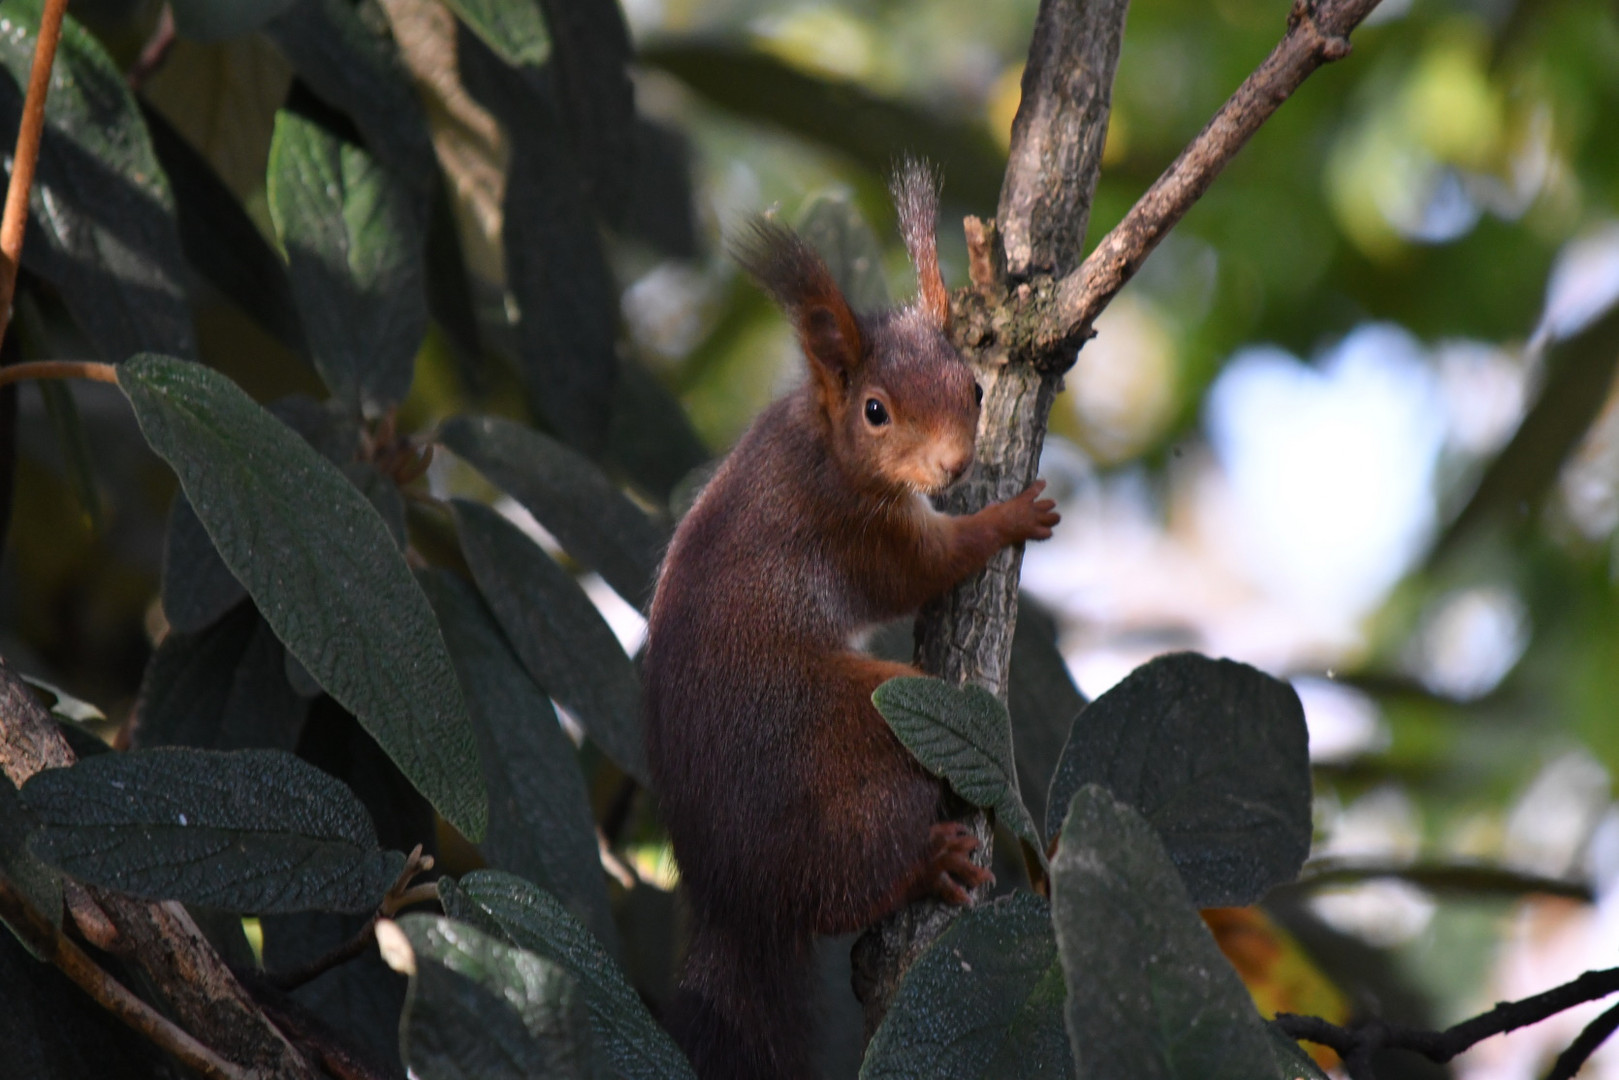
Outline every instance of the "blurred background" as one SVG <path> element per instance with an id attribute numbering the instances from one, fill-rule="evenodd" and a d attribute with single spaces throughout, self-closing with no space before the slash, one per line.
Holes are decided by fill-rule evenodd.
<path id="1" fill-rule="evenodd" d="M 1027 553 L 1025 588 L 1055 619 L 1072 677 L 1091 698 L 1154 654 L 1185 648 L 1242 660 L 1293 680 L 1306 706 L 1317 779 L 1317 841 L 1306 883 L 1274 898 L 1263 919 L 1221 932 L 1264 1007 L 1342 1016 L 1362 1006 L 1409 1024 L 1441 1026 L 1619 960 L 1619 823 L 1611 783 L 1619 758 L 1619 409 L 1613 401 L 1619 339 L 1619 8 L 1605 0 L 1383 0 L 1344 61 L 1322 70 L 1266 125 L 1103 316 L 1056 405 L 1042 469 L 1064 504 L 1058 536 Z M 812 198 L 844 200 L 877 228 L 891 295 L 913 292 L 882 187 L 888 161 L 908 148 L 943 166 L 946 204 L 940 244 L 947 282 L 966 282 L 962 215 L 992 216 L 1035 0 L 623 0 L 638 52 L 637 103 L 690 165 L 698 233 L 661 246 L 612 242 L 627 349 L 679 398 L 710 452 L 723 452 L 764 404 L 798 376 L 794 347 L 780 318 L 724 257 L 721 237 L 749 214 L 774 208 L 791 221 Z M 144 452 L 117 391 L 77 387 L 84 437 L 63 440 L 38 389 L 25 390 L 16 508 L 0 580 L 3 650 L 116 719 L 128 711 L 161 620 L 155 589 L 171 482 Z M 1269 50 L 1285 28 L 1286 0 L 1136 0 L 1130 12 L 1090 240 L 1101 237 Z M 268 227 L 263 179 L 271 122 L 292 81 L 291 67 L 264 36 L 178 42 L 141 88 Z M 502 134 L 455 81 L 441 38 L 403 30 L 432 0 L 383 2 L 429 110 L 482 304 L 499 308 Z M 222 300 L 197 305 L 201 351 L 261 398 L 316 386 L 297 364 L 275 364 L 278 345 Z M 1453 1065 L 1452 1075 L 1503 1080 L 1540 1076 L 1594 1007 L 1480 1046 Z M 420 432 L 463 405 L 448 346 L 435 334 L 424 349 L 403 427 Z M 125 61 L 149 39 L 160 4 L 75 0 L 73 10 Z M 599 601 L 633 649 L 640 617 L 602 588 Z M 1619 1077 L 1619 1047 L 1609 1047 L 1581 1075 Z M 447 454 L 433 474 L 440 488 L 466 482 Z M 1447 1075 L 1416 1064 L 1386 1075 Z M 511 379 L 490 370 L 496 401 Z"/>

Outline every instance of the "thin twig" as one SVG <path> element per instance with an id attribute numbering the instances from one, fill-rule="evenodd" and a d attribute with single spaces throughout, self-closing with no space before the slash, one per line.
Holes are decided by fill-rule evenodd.
<path id="1" fill-rule="evenodd" d="M 1619 1006 L 1614 1006 L 1601 1014 L 1584 1028 L 1572 1044 L 1560 1055 L 1547 1075 L 1546 1080 L 1572 1080 L 1592 1054 L 1619 1028 Z"/>
<path id="2" fill-rule="evenodd" d="M 1374 1050 L 1401 1049 L 1418 1053 L 1441 1065 L 1486 1038 L 1534 1024 L 1574 1006 L 1619 992 L 1619 968 L 1587 972 L 1570 982 L 1520 1001 L 1500 1003 L 1489 1011 L 1439 1032 L 1409 1028 L 1372 1017 L 1342 1027 L 1317 1017 L 1280 1013 L 1273 1022 L 1289 1036 L 1330 1047 L 1343 1058 L 1349 1075 L 1356 1080 L 1371 1078 L 1369 1059 Z M 1596 1041 L 1586 1055 L 1619 1024 L 1619 1016 L 1615 1016 L 1605 1032 L 1594 1023 L 1588 1030 Z"/>
<path id="3" fill-rule="evenodd" d="M 1350 53 L 1349 35 L 1375 8 L 1379 0 L 1295 0 L 1284 38 L 1081 265 L 1057 283 L 1053 316 L 1033 343 L 1036 354 L 1076 344 L 1090 336 L 1093 321 L 1259 127 L 1282 105 L 1315 70 Z"/>
<path id="4" fill-rule="evenodd" d="M 184 1031 L 108 975 L 81 948 L 27 902 L 8 881 L 0 877 L 0 912 L 8 926 L 26 940 L 34 953 L 48 960 L 111 1014 L 209 1080 L 250 1080 L 250 1073 L 225 1060 Z"/>
<path id="5" fill-rule="evenodd" d="M 46 0 L 41 18 L 12 166 L 3 215 L 0 219 L 0 339 L 10 321 L 12 304 L 27 219 L 28 204 L 39 153 L 45 118 L 45 109 L 53 64 L 68 0 Z"/>
<path id="6" fill-rule="evenodd" d="M 0 387 L 30 379 L 58 379 L 77 378 L 117 384 L 117 370 L 114 365 L 102 362 L 88 361 L 34 361 L 0 368 Z M 4 329 L 0 328 L 0 338 Z"/>
<path id="7" fill-rule="evenodd" d="M 420 874 L 432 869 L 434 862 L 432 857 L 423 854 L 422 846 L 418 844 L 407 857 L 406 864 L 379 904 L 377 911 L 346 941 L 311 962 L 286 972 L 266 973 L 264 981 L 279 991 L 291 991 L 311 981 L 330 970 L 365 954 L 375 943 L 375 926 L 379 917 L 390 918 L 405 907 L 436 899 L 436 885 L 411 886 L 411 881 Z"/>
<path id="8" fill-rule="evenodd" d="M 126 74 L 126 84 L 132 92 L 140 90 L 150 78 L 162 68 L 177 39 L 177 33 L 171 4 L 165 3 L 160 11 L 157 23 L 150 37 L 143 47 L 135 63 Z"/>

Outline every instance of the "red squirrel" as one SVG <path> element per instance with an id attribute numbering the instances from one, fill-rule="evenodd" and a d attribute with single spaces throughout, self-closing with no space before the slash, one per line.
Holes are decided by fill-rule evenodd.
<path id="1" fill-rule="evenodd" d="M 800 1080 L 811 1076 L 813 942 L 815 935 L 855 932 L 917 898 L 932 896 L 962 905 L 989 874 L 969 859 L 978 843 L 962 824 L 941 820 L 943 790 L 894 736 L 870 699 L 881 682 L 919 670 L 855 652 L 850 639 L 864 628 L 908 614 L 980 569 L 1003 546 L 1049 537 L 1058 517 L 1039 480 L 1020 495 L 964 517 L 942 515 L 927 500 L 960 479 L 972 463 L 983 390 L 947 338 L 950 308 L 935 248 L 936 185 L 925 167 L 908 162 L 895 177 L 894 193 L 902 234 L 918 274 L 921 296 L 910 306 L 864 314 L 852 311 L 822 259 L 803 239 L 781 224 L 757 219 L 732 254 L 789 315 L 808 365 L 808 381 L 762 413 L 716 472 L 674 534 L 656 584 L 643 669 L 648 753 L 655 789 L 689 898 L 693 927 L 670 1023 L 702 1080 Z"/>

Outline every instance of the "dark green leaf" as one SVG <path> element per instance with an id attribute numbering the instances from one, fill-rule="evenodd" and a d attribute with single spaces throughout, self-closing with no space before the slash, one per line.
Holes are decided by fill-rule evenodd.
<path id="1" fill-rule="evenodd" d="M 0 774 L 0 877 L 9 883 L 32 908 L 58 929 L 62 923 L 62 882 L 57 872 L 39 860 L 27 847 L 27 838 L 35 823 L 25 808 L 15 787 L 7 775 Z"/>
<path id="2" fill-rule="evenodd" d="M 799 216 L 797 230 L 815 249 L 825 261 L 844 296 L 857 311 L 875 311 L 891 305 L 884 273 L 881 249 L 876 237 L 845 191 L 822 192 L 810 199 Z"/>
<path id="3" fill-rule="evenodd" d="M 626 233 L 641 239 L 666 256 L 687 259 L 696 258 L 699 248 L 690 162 L 691 150 L 687 138 L 680 131 L 641 117 L 636 122 L 636 168 L 631 179 L 634 186 L 620 228 Z"/>
<path id="4" fill-rule="evenodd" d="M 1329 1080 L 1328 1076 L 1303 1049 L 1300 1044 L 1273 1026 L 1267 1024 L 1267 1031 L 1271 1039 L 1276 1062 L 1276 1076 L 1281 1080 Z"/>
<path id="5" fill-rule="evenodd" d="M 862 1080 L 968 1080 L 1028 1077 L 1071 1077 L 1076 1074 L 1063 1019 L 1064 985 L 1048 903 L 1031 893 L 1018 892 L 959 916 L 907 973 L 896 998 L 871 1041 L 860 1074 Z"/>
<path id="6" fill-rule="evenodd" d="M 298 354 L 306 357 L 307 348 L 284 262 L 206 158 L 189 144 L 160 111 L 142 102 L 142 113 L 155 153 L 174 190 L 179 238 L 186 258 L 198 273 L 279 341 Z M 211 0 L 198 0 L 204 6 L 211 6 Z"/>
<path id="7" fill-rule="evenodd" d="M 1054 618 L 1025 594 L 1019 601 L 1008 679 L 1008 703 L 1020 789 L 1034 821 L 1047 821 L 1046 795 L 1075 718 L 1086 702 L 1071 676 L 1057 645 L 1057 628 Z M 1048 840 L 1054 835 L 1048 826 L 1046 834 Z"/>
<path id="8" fill-rule="evenodd" d="M 628 31 L 618 0 L 540 0 L 554 45 L 550 69 L 557 89 L 560 109 L 574 158 L 579 161 L 586 191 L 597 214 L 610 221 L 621 221 L 637 170 L 634 92 L 627 68 L 633 56 Z"/>
<path id="9" fill-rule="evenodd" d="M 246 587 L 277 636 L 332 696 L 345 705 L 444 817 L 471 839 L 482 838 L 487 809 L 476 746 L 453 669 L 431 610 L 380 516 L 339 470 L 217 372 L 167 357 L 141 356 L 120 367 L 120 380 L 149 443 L 172 467 L 225 562 Z"/>
<path id="10" fill-rule="evenodd" d="M 614 941 L 614 931 L 584 778 L 573 746 L 562 729 L 546 694 L 533 683 L 473 587 L 446 570 L 429 570 L 420 580 L 436 611 L 478 735 L 490 798 L 490 828 L 481 850 L 492 865 L 542 883 L 604 942 Z"/>
<path id="11" fill-rule="evenodd" d="M 1237 906 L 1253 903 L 1274 885 L 1294 879 L 1308 854 L 1312 831 L 1308 737 L 1301 704 L 1291 686 L 1244 664 L 1184 653 L 1159 657 L 1138 669 L 1079 713 L 1052 784 L 1047 813 L 1048 828 L 1056 827 L 1073 792 L 1086 783 L 1098 783 L 1142 814 L 1156 829 L 1198 907 Z"/>
<path id="12" fill-rule="evenodd" d="M 171 0 L 176 31 L 183 37 L 201 41 L 215 41 L 250 33 L 290 6 L 293 0 Z"/>
<path id="13" fill-rule="evenodd" d="M 1566 460 L 1601 413 L 1619 364 L 1619 304 L 1613 310 L 1550 350 L 1546 377 L 1536 400 L 1524 416 L 1514 436 L 1490 464 L 1472 494 L 1434 546 L 1432 558 L 1437 559 L 1453 551 L 1461 540 L 1489 521 L 1512 521 L 1527 507 L 1539 505 Z"/>
<path id="14" fill-rule="evenodd" d="M 978 117 L 944 118 L 917 104 L 880 98 L 855 83 L 809 75 L 764 52 L 726 45 L 688 42 L 642 50 L 640 59 L 671 74 L 734 115 L 777 126 L 846 154 L 874 173 L 886 176 L 900 146 L 938 166 L 947 178 L 949 196 L 971 206 L 992 208 L 997 204 L 1006 156 Z"/>
<path id="15" fill-rule="evenodd" d="M 484 353 L 476 303 L 448 185 L 439 184 L 434 192 L 424 244 L 427 302 L 432 318 L 443 334 L 459 367 L 463 387 L 477 396 L 485 389 Z"/>
<path id="16" fill-rule="evenodd" d="M 38 962 L 12 935 L 0 928 L 0 998 L 7 1006 L 0 1010 L 0 1046 L 4 1046 L 4 1067 L 7 1080 L 77 1080 L 91 1076 L 99 1080 L 145 1080 L 174 1075 L 154 1044 L 119 1021 L 53 965 Z"/>
<path id="17" fill-rule="evenodd" d="M 497 116 L 511 141 L 512 153 L 503 207 L 503 239 L 508 289 L 518 308 L 517 348 L 520 371 L 532 408 L 568 443 L 595 457 L 605 448 L 617 377 L 616 341 L 618 293 L 549 96 L 536 73 L 512 71 L 469 34 L 460 35 L 460 58 L 466 87 Z"/>
<path id="18" fill-rule="evenodd" d="M 665 530 L 625 497 L 590 461 L 547 436 L 505 419 L 461 416 L 450 419 L 440 431 L 443 443 L 483 473 L 490 481 L 516 498 L 572 557 L 595 570 L 628 602 L 639 608 L 649 602 L 657 567 L 668 538 Z"/>
<path id="19" fill-rule="evenodd" d="M 291 281 L 316 367 L 335 396 L 355 412 L 377 413 L 400 402 L 409 390 L 415 355 L 426 329 L 423 240 L 411 194 L 371 155 L 300 116 L 284 111 L 277 116 L 267 179 L 269 207 L 278 237 L 287 256 Z"/>
<path id="20" fill-rule="evenodd" d="M 1053 864 L 1053 907 L 1056 936 L 1067 988 L 1066 1021 L 1078 1075 L 1088 1077 L 1128 1077 L 1132 1080 L 1253 1080 L 1277 1075 L 1271 1041 L 1248 993 L 1199 916 L 1155 832 L 1142 817 L 1095 784 L 1087 784 L 1074 796 Z"/>
<path id="21" fill-rule="evenodd" d="M 1019 793 L 1006 710 L 993 694 L 973 684 L 959 690 L 935 678 L 907 677 L 888 680 L 872 695 L 875 704 L 901 741 L 927 770 L 946 780 L 957 794 L 975 805 L 994 811 L 998 820 L 1023 840 L 1045 867 L 1045 848 Z"/>
<path id="22" fill-rule="evenodd" d="M 185 271 L 176 229 L 173 198 L 123 74 L 92 37 L 70 16 L 64 20 L 47 105 L 47 123 L 30 200 L 30 219 L 22 266 L 58 287 L 62 301 L 105 359 L 116 361 L 147 348 L 190 357 L 195 351 L 191 314 L 183 286 Z M 11 78 L 0 78 L 0 130 L 16 132 L 42 8 L 39 0 L 9 0 L 0 8 L 9 28 L 0 38 L 0 62 Z"/>
<path id="23" fill-rule="evenodd" d="M 397 924 L 412 956 L 400 956 L 404 943 L 383 930 L 384 954 L 396 968 L 414 969 L 401 1035 L 404 1056 L 412 1074 L 424 1080 L 530 1080 L 535 1077 L 582 1079 L 599 1075 L 592 1062 L 589 1022 L 578 985 L 568 973 L 552 962 L 503 943 L 470 926 L 440 917 L 409 915 Z"/>
<path id="24" fill-rule="evenodd" d="M 29 844 L 41 859 L 81 880 L 138 896 L 184 901 L 244 912 L 320 910 L 360 911 L 377 905 L 404 865 L 402 854 L 377 850 L 375 830 L 363 806 L 343 784 L 290 754 L 274 751 L 223 752 L 170 748 L 96 756 L 69 767 L 38 772 L 22 789 L 23 800 L 38 824 Z"/>
<path id="25" fill-rule="evenodd" d="M 95 532 L 101 532 L 103 518 L 100 498 L 96 485 L 94 467 L 86 432 L 72 392 L 67 384 L 53 380 L 40 380 L 37 385 L 66 468 L 68 480 L 76 498 Z"/>
<path id="26" fill-rule="evenodd" d="M 161 597 L 164 614 L 173 630 L 194 634 L 212 624 L 246 597 L 246 590 L 222 560 L 183 492 L 177 493 L 170 512 L 163 556 Z"/>
<path id="27" fill-rule="evenodd" d="M 614 392 L 613 413 L 609 429 L 606 460 L 625 475 L 628 481 L 659 506 L 668 509 L 681 482 L 711 458 L 676 396 L 638 362 L 622 362 Z"/>
<path id="28" fill-rule="evenodd" d="M 517 528 L 490 507 L 455 499 L 454 507 L 462 548 L 480 590 L 524 666 L 546 692 L 573 715 L 602 750 L 625 771 L 645 783 L 647 775 L 640 729 L 640 693 L 636 672 L 606 622 L 575 581 Z"/>
<path id="29" fill-rule="evenodd" d="M 342 468 L 344 475 L 366 498 L 378 512 L 398 547 L 403 549 L 407 546 L 406 516 L 404 498 L 397 485 L 392 479 L 384 475 L 370 462 L 357 461 L 345 464 Z"/>
<path id="30" fill-rule="evenodd" d="M 476 871 L 457 882 L 441 881 L 441 893 L 447 913 L 499 934 L 513 944 L 559 965 L 574 977 L 583 991 L 596 1041 L 617 1074 L 627 1080 L 686 1080 L 693 1075 L 686 1059 L 661 1026 L 651 1016 L 606 949 L 555 897 L 518 877 L 496 871 Z"/>
<path id="31" fill-rule="evenodd" d="M 474 33 L 505 62 L 513 66 L 540 66 L 550 57 L 550 40 L 537 0 L 447 0 L 447 4 Z"/>
<path id="32" fill-rule="evenodd" d="M 134 738 L 141 748 L 180 745 L 212 749 L 294 749 L 306 704 L 294 691 L 285 674 L 285 649 L 251 604 L 243 603 L 219 621 L 196 633 L 171 632 L 159 645 L 147 667 L 136 704 Z"/>
<path id="33" fill-rule="evenodd" d="M 398 1037 L 408 984 L 406 978 L 390 969 L 372 949 L 364 955 L 331 968 L 291 993 L 296 1001 L 313 1012 L 324 1023 L 360 1045 L 389 1070 L 382 1076 L 403 1076 Z M 354 939 L 368 921 L 365 916 L 320 912 L 265 915 L 260 920 L 263 939 L 263 965 L 266 972 L 281 973 L 305 968 Z"/>
<path id="34" fill-rule="evenodd" d="M 361 16 L 377 12 L 339 0 L 296 0 L 292 7 L 266 24 L 265 30 L 293 65 L 302 81 L 324 102 L 351 118 L 360 133 L 367 149 L 413 191 L 418 223 L 426 222 L 427 196 L 439 173 L 421 102 L 386 28 Z"/>

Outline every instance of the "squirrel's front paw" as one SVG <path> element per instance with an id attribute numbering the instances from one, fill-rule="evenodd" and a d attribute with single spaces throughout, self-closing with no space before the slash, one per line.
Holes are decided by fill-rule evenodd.
<path id="1" fill-rule="evenodd" d="M 930 833 L 930 855 L 923 877 L 927 892 L 947 902 L 964 906 L 972 903 L 968 890 L 993 881 L 993 873 L 971 861 L 971 855 L 979 846 L 976 836 L 963 823 L 946 821 L 934 825 Z"/>
<path id="2" fill-rule="evenodd" d="M 1021 494 L 1000 504 L 1004 517 L 1004 527 L 1008 536 L 1008 544 L 1029 540 L 1046 540 L 1052 535 L 1052 529 L 1060 520 L 1053 500 L 1037 498 L 1046 487 L 1046 480 L 1036 480 Z"/>

